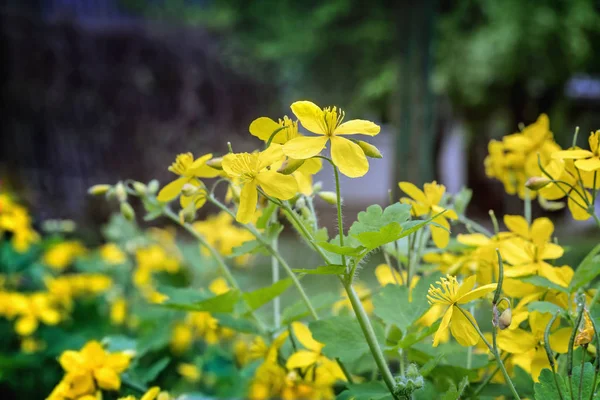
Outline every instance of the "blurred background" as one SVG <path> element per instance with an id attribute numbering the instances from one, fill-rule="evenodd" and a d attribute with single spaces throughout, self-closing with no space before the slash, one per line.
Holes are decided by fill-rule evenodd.
<path id="1" fill-rule="evenodd" d="M 317 1 L 177 0 L 5 0 L 0 10 L 0 51 L 2 56 L 0 173 L 4 184 L 10 186 L 32 206 L 37 219 L 71 218 L 85 228 L 106 222 L 110 209 L 86 195 L 88 186 L 130 178 L 146 182 L 155 176 L 163 183 L 171 179 L 167 168 L 177 153 L 190 151 L 197 154 L 226 152 L 226 141 L 234 141 L 236 150 L 252 149 L 259 144 L 247 131 L 255 117 L 291 115 L 288 104 L 306 98 L 320 105 L 340 105 L 350 118 L 368 118 L 382 125 L 382 133 L 373 140 L 385 157 L 371 162 L 369 175 L 342 190 L 349 218 L 372 203 L 388 204 L 390 188 L 395 199 L 399 196 L 397 182 L 404 179 L 419 184 L 435 179 L 445 184 L 451 194 L 468 185 L 474 192 L 468 214 L 485 223 L 489 208 L 499 214 L 522 212 L 522 201 L 506 195 L 500 183 L 486 178 L 483 166 L 489 140 L 517 131 L 519 123 L 533 123 L 540 113 L 547 113 L 558 144 L 569 146 L 575 126 L 580 126 L 583 137 L 600 126 L 600 0 L 554 0 L 527 2 L 520 0 L 420 0 L 388 1 L 344 0 Z M 325 169 L 318 178 L 331 188 L 331 170 Z M 325 218 L 334 211 L 329 208 L 320 212 Z"/>

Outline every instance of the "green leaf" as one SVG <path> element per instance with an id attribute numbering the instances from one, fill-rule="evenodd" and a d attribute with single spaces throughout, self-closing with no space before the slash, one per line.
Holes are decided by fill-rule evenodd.
<path id="1" fill-rule="evenodd" d="M 600 274 L 600 268 L 598 268 L 598 263 L 599 261 L 597 256 L 600 251 L 600 244 L 597 244 L 586 256 L 575 270 L 575 272 L 569 286 L 569 289 L 571 293 L 575 291 L 590 282 Z"/>
<path id="2" fill-rule="evenodd" d="M 458 215 L 464 215 L 467 207 L 471 200 L 472 196 L 472 190 L 468 188 L 463 187 L 454 197 L 454 209 Z"/>
<path id="3" fill-rule="evenodd" d="M 391 398 L 391 395 L 386 386 L 381 382 L 375 382 L 371 382 L 359 384 L 351 384 L 347 385 L 348 389 L 347 391 L 341 392 L 345 395 L 344 399 L 361 400 L 381 400 Z"/>
<path id="4" fill-rule="evenodd" d="M 260 253 L 265 255 L 269 254 L 263 245 L 257 240 L 250 240 L 243 243 L 239 246 L 233 248 L 232 253 L 227 257 L 234 258 L 242 255 L 249 254 L 253 254 Z"/>
<path id="5" fill-rule="evenodd" d="M 374 309 L 375 314 L 385 322 L 395 325 L 404 332 L 430 308 L 426 297 L 430 285 L 439 279 L 439 274 L 433 274 L 419 280 L 412 291 L 412 302 L 409 302 L 409 290 L 406 286 L 386 285 L 373 299 Z"/>
<path id="6" fill-rule="evenodd" d="M 238 332 L 254 334 L 260 334 L 260 331 L 253 321 L 240 317 L 236 317 L 231 314 L 223 313 L 212 313 L 212 316 L 218 320 L 220 326 L 229 328 Z"/>
<path id="7" fill-rule="evenodd" d="M 206 298 L 200 301 L 190 302 L 185 302 L 183 303 L 174 301 L 170 298 L 163 303 L 158 305 L 169 308 L 187 311 L 203 311 L 210 312 L 231 313 L 234 309 L 235 304 L 237 303 L 240 297 L 240 291 L 233 289 L 227 292 L 217 296 Z"/>
<path id="8" fill-rule="evenodd" d="M 424 329 L 422 329 L 417 332 L 413 332 L 406 335 L 400 340 L 398 342 L 394 348 L 397 349 L 405 349 L 409 348 L 415 344 L 420 342 L 427 337 L 436 332 L 439 327 L 440 323 L 437 322 Z"/>
<path id="9" fill-rule="evenodd" d="M 533 275 L 524 277 L 517 278 L 523 282 L 532 284 L 536 286 L 556 290 L 565 293 L 569 294 L 569 289 L 559 285 L 541 276 L 537 275 Z"/>
<path id="10" fill-rule="evenodd" d="M 135 350 L 137 346 L 137 342 L 135 339 L 122 335 L 116 335 L 110 336 L 105 337 L 102 341 L 105 345 L 107 350 L 111 352 L 120 352 L 128 350 Z"/>
<path id="11" fill-rule="evenodd" d="M 261 288 L 257 290 L 250 292 L 244 293 L 243 296 L 247 305 L 249 306 L 251 310 L 255 310 L 266 304 L 283 293 L 293 282 L 291 278 L 286 278 L 275 283 L 269 286 Z"/>
<path id="12" fill-rule="evenodd" d="M 329 318 L 310 322 L 309 328 L 313 335 L 314 339 L 324 344 L 323 353 L 330 358 L 334 358 L 339 357 L 342 361 L 350 363 L 360 358 L 364 353 L 369 351 L 368 343 L 366 341 L 364 335 L 358 322 L 355 318 L 348 316 L 336 316 Z M 384 333 L 382 328 L 379 324 L 374 324 L 375 333 L 381 343 L 384 339 Z"/>
<path id="13" fill-rule="evenodd" d="M 282 324 L 286 325 L 290 323 L 304 318 L 310 315 L 310 312 L 307 308 L 305 303 L 301 300 L 290 306 L 285 308 L 282 313 Z M 311 297 L 311 302 L 316 311 L 330 308 L 335 302 L 339 300 L 339 296 L 332 293 L 321 293 Z"/>
<path id="14" fill-rule="evenodd" d="M 367 249 L 373 249 L 385 244 L 400 239 L 403 228 L 401 224 L 409 220 L 411 206 L 406 204 L 396 203 L 389 206 L 384 210 L 378 205 L 369 206 L 367 210 L 359 213 L 357 219 L 350 228 L 349 234 L 359 240 Z"/>
<path id="15" fill-rule="evenodd" d="M 446 392 L 442 398 L 444 400 L 456 400 L 460 399 L 463 394 L 464 391 L 469 384 L 469 380 L 467 376 L 465 376 L 460 382 L 458 386 L 458 387 L 453 384 L 455 383 L 451 383 L 449 390 Z"/>
<path id="16" fill-rule="evenodd" d="M 326 275 L 342 275 L 345 271 L 345 267 L 342 265 L 326 265 L 324 266 L 320 266 L 316 268 L 312 269 L 293 269 L 292 271 L 299 274 L 303 274 Z"/>
<path id="17" fill-rule="evenodd" d="M 535 301 L 528 304 L 528 311 L 532 312 L 533 311 L 537 311 L 543 313 L 549 313 L 554 314 L 557 312 L 563 312 L 565 310 L 555 304 L 545 301 Z"/>
<path id="18" fill-rule="evenodd" d="M 588 362 L 585 362 L 583 370 L 583 378 L 581 387 L 582 389 L 582 395 L 583 396 L 579 397 L 579 385 L 582 373 L 581 365 L 578 365 L 573 368 L 573 374 L 572 378 L 573 384 L 573 391 L 574 389 L 573 397 L 578 396 L 575 398 L 588 399 L 591 397 L 591 393 L 596 389 L 592 387 L 594 376 L 594 368 L 592 364 Z"/>
<path id="19" fill-rule="evenodd" d="M 163 370 L 167 367 L 171 360 L 171 357 L 164 357 L 157 361 L 153 362 L 151 366 L 145 367 L 138 366 L 132 371 L 130 371 L 130 375 L 134 380 L 139 381 L 145 384 L 154 381 Z"/>
<path id="20" fill-rule="evenodd" d="M 543 369 L 540 374 L 539 378 L 539 382 L 535 383 L 534 387 L 535 399 L 538 400 L 561 400 L 561 397 L 556 386 L 554 378 L 554 374 L 551 370 L 547 369 Z M 556 376 L 560 390 L 563 396 L 567 396 L 568 391 L 562 376 L 557 374 Z"/>
<path id="21" fill-rule="evenodd" d="M 393 242 L 401 237 L 401 233 L 403 229 L 401 225 L 397 223 L 393 222 L 383 227 L 377 232 L 365 232 L 353 235 L 360 241 L 362 245 L 369 249 L 374 249 L 383 245 L 387 243 Z"/>
<path id="22" fill-rule="evenodd" d="M 336 244 L 323 241 L 319 242 L 315 242 L 318 246 L 329 252 L 341 255 L 352 256 L 357 256 L 366 249 L 361 246 L 356 247 L 346 246 L 341 246 L 337 244 Z"/>
<path id="23" fill-rule="evenodd" d="M 276 209 L 278 207 L 275 203 L 269 202 L 268 205 L 263 211 L 261 215 L 258 219 L 256 225 L 257 229 L 265 229 L 273 213 Z"/>

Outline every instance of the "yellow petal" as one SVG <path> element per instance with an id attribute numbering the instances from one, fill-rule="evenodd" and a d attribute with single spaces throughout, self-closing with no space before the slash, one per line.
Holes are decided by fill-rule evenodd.
<path id="1" fill-rule="evenodd" d="M 545 243 L 541 249 L 539 245 L 537 250 L 541 250 L 541 255 L 540 253 L 539 258 L 544 259 L 557 259 L 561 257 L 564 253 L 564 249 L 560 245 L 553 243 Z"/>
<path id="2" fill-rule="evenodd" d="M 264 141 L 268 141 L 272 134 L 282 127 L 282 126 L 270 118 L 266 117 L 259 117 L 250 124 L 249 131 L 252 135 Z"/>
<path id="3" fill-rule="evenodd" d="M 446 311 L 438 329 L 434 336 L 433 343 L 433 347 L 437 347 L 439 343 L 445 335 L 453 315 L 453 311 L 454 307 L 450 306 Z M 457 312 L 461 312 L 458 309 Z"/>
<path id="4" fill-rule="evenodd" d="M 548 360 L 547 355 L 543 346 L 540 346 L 535 352 L 531 360 L 530 374 L 534 381 L 538 383 L 540 374 L 543 369 L 549 369 L 550 365 Z"/>
<path id="5" fill-rule="evenodd" d="M 70 372 L 76 372 L 81 371 L 84 367 L 85 363 L 84 359 L 79 352 L 70 350 L 68 350 L 63 352 L 60 356 L 58 360 L 61 366 L 65 371 Z"/>
<path id="6" fill-rule="evenodd" d="M 390 284 L 398 284 L 402 285 L 404 281 L 403 277 L 401 276 L 399 272 L 393 269 L 393 273 L 391 267 L 387 264 L 379 264 L 375 270 L 375 274 L 380 285 L 383 286 Z"/>
<path id="7" fill-rule="evenodd" d="M 591 195 L 587 190 L 582 192 L 579 188 L 569 193 L 568 202 L 568 207 L 572 215 L 575 220 L 586 220 L 591 218 L 591 214 L 590 214 L 583 208 L 581 206 L 585 207 L 585 204 L 581 196 L 585 196 L 591 203 Z"/>
<path id="8" fill-rule="evenodd" d="M 595 153 L 597 152 L 599 145 L 600 134 L 600 130 L 599 130 L 594 133 L 591 133 L 588 139 L 589 146 L 591 151 Z"/>
<path id="9" fill-rule="evenodd" d="M 419 189 L 418 187 L 413 184 L 409 182 L 399 182 L 399 188 L 405 193 L 412 198 L 418 202 L 424 203 L 428 202 L 424 192 Z"/>
<path id="10" fill-rule="evenodd" d="M 554 226 L 552 222 L 549 218 L 544 217 L 538 218 L 533 221 L 531 228 L 531 237 L 537 242 L 546 242 L 550 240 L 554 230 Z"/>
<path id="11" fill-rule="evenodd" d="M 324 113 L 322 109 L 315 104 L 309 101 L 300 101 L 292 103 L 291 110 L 296 116 L 304 128 L 314 133 L 321 134 L 326 134 L 326 130 L 324 130 Z M 296 159 L 300 157 L 292 157 Z"/>
<path id="12" fill-rule="evenodd" d="M 26 316 L 19 318 L 16 322 L 15 326 L 15 330 L 19 335 L 24 336 L 28 336 L 37 330 L 38 324 L 37 319 L 31 316 Z"/>
<path id="13" fill-rule="evenodd" d="M 334 132 L 335 135 L 342 135 L 363 134 L 371 136 L 377 135 L 380 131 L 380 127 L 376 124 L 370 121 L 357 119 L 355 120 L 351 120 L 343 123 L 336 128 Z"/>
<path id="14" fill-rule="evenodd" d="M 268 148 L 263 151 L 259 153 L 258 158 L 259 164 L 258 169 L 261 170 L 276 163 L 284 160 L 284 155 L 283 150 L 281 145 L 277 144 L 271 144 Z"/>
<path id="15" fill-rule="evenodd" d="M 312 334 L 309 329 L 306 325 L 300 322 L 293 322 L 292 327 L 295 338 L 307 349 L 318 353 L 321 351 L 324 346 L 323 344 L 313 339 Z"/>
<path id="16" fill-rule="evenodd" d="M 160 392 L 160 388 L 157 386 L 150 388 L 141 398 L 140 400 L 155 400 L 158 395 Z"/>
<path id="17" fill-rule="evenodd" d="M 283 200 L 287 200 L 293 197 L 298 191 L 298 187 L 296 179 L 292 176 L 283 174 L 273 171 L 266 171 L 260 173 L 256 178 L 257 182 L 265 192 L 268 195 Z"/>
<path id="18" fill-rule="evenodd" d="M 253 180 L 244 185 L 240 195 L 240 201 L 238 209 L 236 216 L 236 219 L 238 222 L 246 224 L 252 221 L 254 216 L 257 204 L 258 196 L 256 184 Z"/>
<path id="19" fill-rule="evenodd" d="M 313 158 L 311 159 L 307 159 L 296 171 L 304 174 L 311 175 L 315 174 L 321 170 L 322 168 L 322 159 L 317 158 Z"/>
<path id="20" fill-rule="evenodd" d="M 456 294 L 455 299 L 459 299 L 465 295 L 472 290 L 476 283 L 476 275 L 472 275 L 463 280 Z"/>
<path id="21" fill-rule="evenodd" d="M 339 169 L 342 174 L 352 178 L 364 176 L 368 172 L 369 164 L 364 152 L 359 145 L 347 139 L 341 137 L 333 136 L 331 138 L 331 154 L 333 162 Z"/>
<path id="22" fill-rule="evenodd" d="M 310 137 L 298 137 L 289 141 L 284 145 L 283 150 L 284 154 L 289 157 L 295 159 L 307 159 L 319 154 L 324 148 L 329 138 L 325 136 Z"/>
<path id="23" fill-rule="evenodd" d="M 491 284 L 483 285 L 469 292 L 457 300 L 457 304 L 464 304 L 476 299 L 480 298 L 493 291 L 496 290 L 497 284 L 493 283 Z"/>
<path id="24" fill-rule="evenodd" d="M 476 323 L 472 315 L 468 311 L 456 309 L 453 314 L 450 328 L 453 336 L 462 346 L 475 346 L 479 340 L 479 335 L 477 331 L 473 326 L 469 320 L 476 324 Z"/>
<path id="25" fill-rule="evenodd" d="M 570 336 L 572 332 L 572 328 L 565 327 L 558 330 L 550 335 L 550 345 L 551 349 L 559 353 L 568 353 L 568 347 L 570 339 Z"/>
<path id="26" fill-rule="evenodd" d="M 94 377 L 98 385 L 101 389 L 110 390 L 119 390 L 121 382 L 118 374 L 113 370 L 107 367 L 102 368 L 94 370 Z"/>
<path id="27" fill-rule="evenodd" d="M 440 248 L 440 249 L 444 248 L 448 245 L 450 237 L 450 226 L 447 220 L 441 215 L 432 220 L 432 222 L 437 223 L 443 227 L 439 227 L 434 225 L 430 225 L 432 238 L 436 247 Z"/>
<path id="28" fill-rule="evenodd" d="M 591 158 L 580 160 L 575 161 L 575 166 L 579 169 L 583 171 L 595 171 L 599 169 L 600 169 L 600 159 L 597 157 L 591 157 Z"/>
<path id="29" fill-rule="evenodd" d="M 529 225 L 523 216 L 515 215 L 505 215 L 503 219 L 505 224 L 509 230 L 520 236 L 527 238 L 529 237 Z"/>
<path id="30" fill-rule="evenodd" d="M 513 330 L 503 330 L 498 333 L 498 345 L 501 349 L 510 353 L 519 354 L 527 352 L 536 347 L 536 341 L 533 335 L 529 332 L 518 328 Z"/>
<path id="31" fill-rule="evenodd" d="M 557 152 L 551 155 L 553 159 L 580 159 L 592 157 L 594 154 L 588 150 L 576 149 L 574 150 L 566 150 Z M 558 177 L 553 177 L 556 178 Z"/>
<path id="32" fill-rule="evenodd" d="M 312 175 L 302 173 L 297 171 L 291 175 L 296 179 L 298 187 L 298 191 L 304 195 L 309 196 L 313 194 L 313 182 Z"/>
<path id="33" fill-rule="evenodd" d="M 170 183 L 161 189 L 157 196 L 157 200 L 161 202 L 169 202 L 176 198 L 180 194 L 183 187 L 190 179 L 186 177 L 182 177 Z"/>
<path id="34" fill-rule="evenodd" d="M 286 366 L 289 371 L 295 368 L 305 368 L 315 364 L 319 358 L 319 354 L 311 351 L 305 350 L 299 350 L 290 356 L 286 362 Z"/>
<path id="35" fill-rule="evenodd" d="M 108 355 L 105 362 L 106 366 L 114 370 L 118 373 L 125 371 L 129 365 L 131 360 L 131 356 L 125 353 L 120 352 L 118 353 L 113 353 Z"/>

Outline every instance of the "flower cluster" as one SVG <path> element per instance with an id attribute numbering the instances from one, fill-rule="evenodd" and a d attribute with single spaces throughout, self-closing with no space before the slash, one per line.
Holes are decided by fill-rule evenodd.
<path id="1" fill-rule="evenodd" d="M 31 219 L 26 208 L 16 202 L 8 193 L 0 192 L 0 239 L 8 234 L 15 249 L 20 252 L 26 251 L 31 245 L 39 240 L 39 234 L 33 229 Z"/>

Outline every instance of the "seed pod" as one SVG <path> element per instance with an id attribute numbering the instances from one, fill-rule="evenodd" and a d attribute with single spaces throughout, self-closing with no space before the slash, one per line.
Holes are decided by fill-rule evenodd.
<path id="1" fill-rule="evenodd" d="M 278 171 L 279 172 L 285 175 L 288 175 L 294 172 L 300 167 L 304 164 L 305 160 L 287 159 L 287 160 Z"/>
<path id="2" fill-rule="evenodd" d="M 512 320 L 512 315 L 511 308 L 509 307 L 502 312 L 498 320 L 498 326 L 500 330 L 504 330 L 508 328 L 511 324 Z"/>
<path id="3" fill-rule="evenodd" d="M 100 184 L 92 186 L 88 189 L 88 193 L 92 195 L 100 195 L 104 194 L 109 191 L 112 187 L 111 185 L 105 184 Z"/>
<path id="4" fill-rule="evenodd" d="M 378 148 L 373 145 L 364 141 L 356 141 L 356 142 L 361 148 L 367 157 L 374 158 L 382 158 L 382 154 L 380 152 Z"/>

